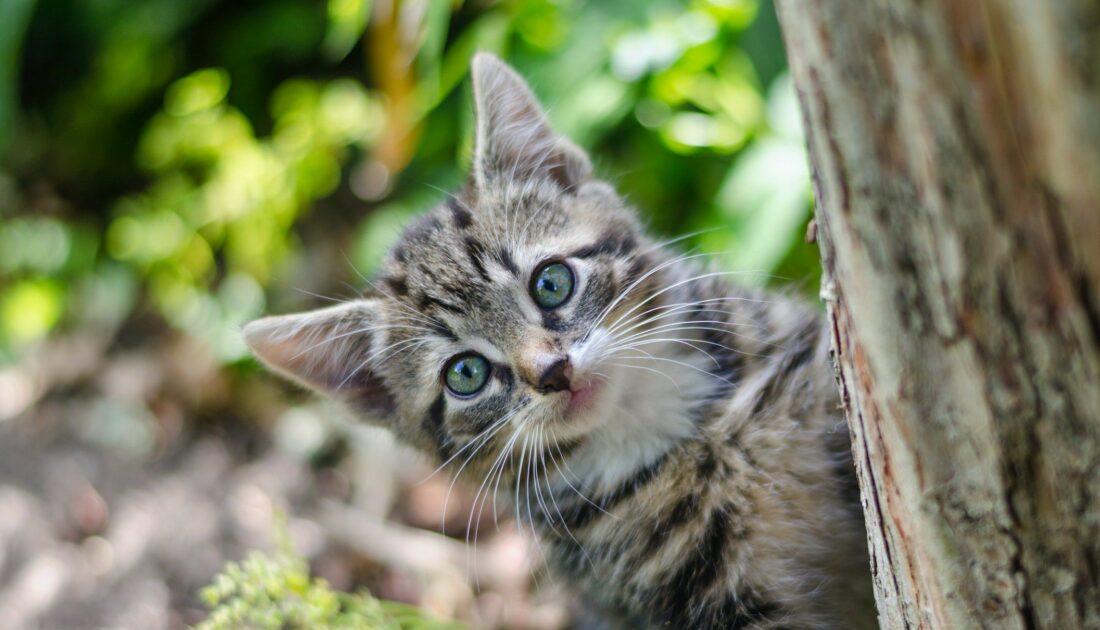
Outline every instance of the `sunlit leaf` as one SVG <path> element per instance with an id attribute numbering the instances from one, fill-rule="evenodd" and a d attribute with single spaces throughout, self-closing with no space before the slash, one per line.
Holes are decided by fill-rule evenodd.
<path id="1" fill-rule="evenodd" d="M 432 99 L 421 103 L 422 113 L 426 113 L 439 104 L 444 97 L 453 91 L 462 80 L 466 78 L 470 60 L 474 53 L 478 51 L 499 52 L 503 50 L 508 32 L 509 22 L 507 16 L 500 13 L 492 12 L 479 17 L 464 31 L 456 39 L 447 49 L 443 56 L 438 90 Z"/>
<path id="2" fill-rule="evenodd" d="M 693 3 L 704 11 L 730 26 L 739 29 L 745 28 L 755 19 L 758 8 L 758 0 L 705 0 Z"/>
<path id="3" fill-rule="evenodd" d="M 444 50 L 451 17 L 451 3 L 445 1 L 425 2 L 419 30 L 420 34 L 416 57 L 416 67 L 418 75 L 418 99 L 422 104 L 438 102 L 441 85 L 441 68 Z"/>
<path id="4" fill-rule="evenodd" d="M 369 20 L 372 4 L 372 0 L 328 0 L 328 24 L 323 44 L 325 55 L 331 60 L 340 60 L 347 56 L 364 32 Z"/>
<path id="5" fill-rule="evenodd" d="M 774 270 L 793 242 L 804 233 L 810 210 L 809 174 L 804 154 L 799 147 L 773 139 L 766 139 L 746 151 L 733 168 L 719 195 L 719 203 L 729 217 L 740 225 L 729 261 L 733 269 L 758 271 L 769 273 Z"/>
<path id="6" fill-rule="evenodd" d="M 8 287 L 0 301 L 0 325 L 3 329 L 4 337 L 18 344 L 27 343 L 43 337 L 59 322 L 62 313 L 63 289 L 58 283 L 50 280 L 26 280 Z"/>
<path id="7" fill-rule="evenodd" d="M 552 2 L 548 0 L 529 0 L 525 2 L 519 2 L 515 4 L 516 12 L 513 21 L 515 31 L 525 42 L 538 50 L 549 52 L 560 48 L 566 40 L 571 26 L 568 22 L 568 18 L 559 3 Z"/>
<path id="8" fill-rule="evenodd" d="M 187 116 L 197 112 L 215 107 L 223 102 L 229 90 L 229 76 L 225 70 L 217 68 L 211 68 L 198 71 L 176 82 L 168 89 L 165 99 L 165 111 L 174 116 Z"/>
<path id="9" fill-rule="evenodd" d="M 792 142 L 801 143 L 804 137 L 802 125 L 802 118 L 797 98 L 789 74 L 785 73 L 778 76 L 769 88 L 767 106 L 769 128 L 777 135 Z"/>

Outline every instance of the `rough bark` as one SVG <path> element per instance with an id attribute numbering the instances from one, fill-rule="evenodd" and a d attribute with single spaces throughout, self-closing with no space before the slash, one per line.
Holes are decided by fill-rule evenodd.
<path id="1" fill-rule="evenodd" d="M 822 292 L 833 324 L 833 348 L 861 483 L 880 619 L 885 628 L 1100 628 L 1100 0 L 777 0 L 794 79 L 802 104 L 815 179 L 818 231 L 825 269 Z"/>

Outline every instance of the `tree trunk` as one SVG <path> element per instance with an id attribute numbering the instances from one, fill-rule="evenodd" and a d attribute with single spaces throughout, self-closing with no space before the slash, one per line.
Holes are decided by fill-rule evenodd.
<path id="1" fill-rule="evenodd" d="M 833 327 L 834 356 L 861 483 L 880 619 L 885 628 L 1100 628 L 1100 0 L 777 0 L 793 74 L 803 111 L 815 179 L 818 231 L 825 271 L 822 289 Z"/>

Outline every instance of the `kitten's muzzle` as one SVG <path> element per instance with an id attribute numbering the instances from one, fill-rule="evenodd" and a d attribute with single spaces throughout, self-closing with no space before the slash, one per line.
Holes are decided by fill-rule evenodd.
<path id="1" fill-rule="evenodd" d="M 535 385 L 535 389 L 540 393 L 545 394 L 567 391 L 571 390 L 571 385 L 573 374 L 573 368 L 568 358 L 564 356 L 556 360 L 541 372 Z"/>

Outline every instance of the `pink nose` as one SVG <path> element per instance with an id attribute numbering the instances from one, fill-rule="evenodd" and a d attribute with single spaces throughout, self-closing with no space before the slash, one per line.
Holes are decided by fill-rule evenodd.
<path id="1" fill-rule="evenodd" d="M 541 393 L 545 394 L 557 392 L 567 391 L 571 389 L 571 381 L 573 374 L 573 369 L 568 357 L 562 356 L 549 365 L 540 375 L 536 384 L 536 389 Z"/>

